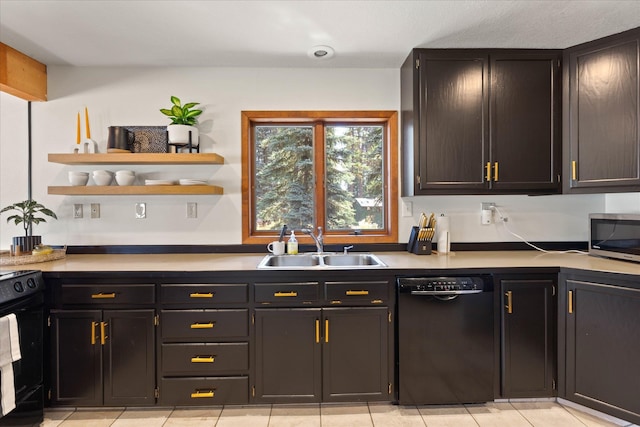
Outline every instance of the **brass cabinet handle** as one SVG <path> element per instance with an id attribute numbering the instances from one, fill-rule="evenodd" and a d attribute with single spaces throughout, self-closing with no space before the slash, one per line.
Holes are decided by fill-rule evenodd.
<path id="1" fill-rule="evenodd" d="M 568 291 L 568 310 L 569 314 L 572 314 L 574 310 L 573 303 L 573 291 L 569 290 L 571 291 Z"/>
<path id="2" fill-rule="evenodd" d="M 199 323 L 195 322 L 197 323 L 192 323 L 190 326 L 191 329 L 211 329 L 214 327 L 215 323 L 216 322 L 203 323 Z"/>
<path id="3" fill-rule="evenodd" d="M 370 294 L 368 290 L 362 290 L 354 291 L 352 290 L 348 290 L 344 293 L 348 296 L 362 296 Z"/>
<path id="4" fill-rule="evenodd" d="M 94 299 L 114 299 L 116 296 L 115 292 L 109 293 L 105 293 L 99 292 L 101 293 L 93 294 L 92 293 L 91 298 Z"/>
<path id="5" fill-rule="evenodd" d="M 507 313 L 511 314 L 513 313 L 512 298 L 512 291 L 508 291 L 504 294 L 507 298 L 507 305 L 504 307 L 507 308 Z"/>
<path id="6" fill-rule="evenodd" d="M 213 398 L 214 396 L 214 390 L 203 391 L 197 390 L 195 392 L 191 393 L 191 398 Z"/>
<path id="7" fill-rule="evenodd" d="M 194 363 L 214 363 L 215 361 L 215 356 L 211 355 L 212 356 L 195 356 L 191 358 L 191 362 Z"/>
<path id="8" fill-rule="evenodd" d="M 320 321 L 321 320 L 317 319 L 315 321 L 315 339 L 316 343 L 319 343 L 320 341 Z"/>
<path id="9" fill-rule="evenodd" d="M 106 341 L 106 340 L 108 337 L 105 330 L 108 323 L 106 322 L 100 322 L 101 341 L 101 345 L 105 345 Z"/>
<path id="10" fill-rule="evenodd" d="M 214 294 L 214 293 L 211 292 L 207 293 L 201 293 L 195 292 L 190 294 L 190 298 L 213 298 Z"/>
<path id="11" fill-rule="evenodd" d="M 572 180 L 577 180 L 577 163 L 575 160 L 571 162 L 572 170 Z"/>
<path id="12" fill-rule="evenodd" d="M 329 341 L 329 319 L 325 319 L 325 343 L 328 343 Z"/>
<path id="13" fill-rule="evenodd" d="M 383 302 L 383 300 L 379 299 L 374 299 L 376 300 L 372 300 L 371 303 L 374 304 L 382 304 Z"/>
<path id="14" fill-rule="evenodd" d="M 495 162 L 494 165 L 494 181 L 498 182 L 498 175 L 499 177 L 498 170 L 498 162 Z"/>
<path id="15" fill-rule="evenodd" d="M 297 297 L 297 292 L 293 291 L 289 291 L 291 292 L 276 292 L 274 293 L 274 297 Z"/>
<path id="16" fill-rule="evenodd" d="M 487 162 L 486 167 L 486 179 L 489 183 L 491 180 L 491 162 Z"/>
<path id="17" fill-rule="evenodd" d="M 91 321 L 91 345 L 95 345 L 96 343 L 96 328 L 98 324 L 98 322 Z"/>

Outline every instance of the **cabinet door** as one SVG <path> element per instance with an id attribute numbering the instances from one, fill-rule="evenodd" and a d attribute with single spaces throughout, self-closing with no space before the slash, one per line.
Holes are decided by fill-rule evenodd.
<path id="1" fill-rule="evenodd" d="M 255 371 L 255 393 L 254 402 L 271 402 L 275 403 L 294 402 L 319 402 L 321 395 L 321 309 L 255 309 L 256 366 Z"/>
<path id="2" fill-rule="evenodd" d="M 618 191 L 630 191 L 640 189 L 640 136 L 639 132 L 640 112 L 639 92 L 640 82 L 638 65 L 640 44 L 640 31 L 636 30 L 620 36 L 597 41 L 569 51 L 569 116 L 570 147 L 569 188 L 624 187 Z"/>
<path id="3" fill-rule="evenodd" d="M 556 352 L 556 316 L 555 279 L 536 280 L 536 279 L 501 280 L 501 289 L 504 300 L 502 311 L 502 377 L 501 381 L 502 397 L 507 398 L 530 397 L 549 397 L 555 395 L 554 387 L 556 372 L 555 356 Z"/>
<path id="4" fill-rule="evenodd" d="M 496 190 L 557 192 L 560 190 L 561 144 L 560 75 L 559 71 L 560 57 L 559 51 L 522 53 L 491 53 L 491 72 L 490 137 L 491 143 L 490 166 L 491 188 Z"/>
<path id="5" fill-rule="evenodd" d="M 99 325 L 101 320 L 101 310 L 78 311 L 52 310 L 51 315 L 52 393 L 52 404 L 75 406 L 101 406 L 103 402 L 102 397 L 103 384 L 102 379 L 102 352 L 100 341 Z"/>
<path id="6" fill-rule="evenodd" d="M 566 314 L 566 398 L 573 401 L 611 414 L 640 425 L 640 399 L 638 399 L 640 383 L 640 323 L 640 290 L 595 283 L 567 280 L 567 307 L 563 310 Z"/>
<path id="7" fill-rule="evenodd" d="M 324 328 L 323 351 L 323 401 L 356 401 L 389 400 L 388 355 L 388 311 L 386 307 L 362 307 L 360 308 L 334 308 L 323 309 Z"/>
<path id="8" fill-rule="evenodd" d="M 489 187 L 484 174 L 489 152 L 488 133 L 488 55 L 480 52 L 464 51 L 427 51 L 419 55 L 420 76 L 419 81 L 420 102 L 419 133 L 419 180 L 420 194 L 467 192 L 471 190 L 484 190 Z"/>
<path id="9" fill-rule="evenodd" d="M 103 316 L 105 324 L 105 342 L 103 346 L 105 364 L 104 369 L 104 404 L 110 406 L 141 405 L 151 405 L 155 404 L 154 391 L 155 387 L 154 320 L 154 310 L 115 310 L 105 311 Z"/>

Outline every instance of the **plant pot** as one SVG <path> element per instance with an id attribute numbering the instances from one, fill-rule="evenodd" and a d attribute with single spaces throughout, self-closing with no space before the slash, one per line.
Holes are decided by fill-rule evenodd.
<path id="1" fill-rule="evenodd" d="M 41 244 L 41 236 L 21 236 L 17 237 L 13 237 L 13 244 L 15 248 L 18 244 L 21 248 L 21 251 L 24 253 L 30 254 L 36 245 Z"/>
<path id="2" fill-rule="evenodd" d="M 193 147 L 197 147 L 199 144 L 199 132 L 197 127 L 193 126 L 176 124 L 167 126 L 169 144 L 185 144 L 185 145 L 189 143 L 189 131 L 191 131 L 191 142 Z"/>

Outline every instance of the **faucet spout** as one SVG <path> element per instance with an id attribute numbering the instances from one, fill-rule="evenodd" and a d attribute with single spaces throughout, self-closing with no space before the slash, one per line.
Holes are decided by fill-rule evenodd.
<path id="1" fill-rule="evenodd" d="M 322 227 L 317 227 L 318 233 L 317 231 L 317 236 L 315 235 L 314 234 L 312 230 L 308 229 L 304 229 L 300 230 L 305 234 L 309 234 L 307 235 L 311 236 L 315 243 L 316 244 L 317 252 L 320 253 L 324 252 L 323 243 L 323 236 Z"/>

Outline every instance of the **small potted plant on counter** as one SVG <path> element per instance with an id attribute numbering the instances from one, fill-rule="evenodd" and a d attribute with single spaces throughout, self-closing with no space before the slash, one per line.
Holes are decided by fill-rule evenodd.
<path id="1" fill-rule="evenodd" d="M 32 226 L 46 221 L 45 215 L 57 219 L 56 213 L 34 200 L 27 200 L 4 207 L 0 212 L 0 214 L 9 211 L 17 211 L 18 213 L 11 215 L 7 218 L 7 223 L 12 221 L 17 225 L 22 224 L 25 231 L 25 236 L 13 237 L 13 242 L 14 248 L 19 245 L 22 252 L 30 254 L 36 246 L 41 245 L 41 236 L 37 235 L 32 235 Z"/>
<path id="2" fill-rule="evenodd" d="M 189 132 L 191 132 L 191 145 L 198 148 L 199 142 L 199 135 L 198 128 L 195 126 L 197 122 L 197 117 L 202 114 L 202 110 L 193 108 L 200 103 L 192 102 L 182 105 L 180 99 L 174 96 L 171 96 L 172 107 L 169 109 L 160 109 L 161 112 L 172 120 L 172 123 L 167 127 L 169 144 L 178 145 L 188 145 L 190 141 L 189 136 Z"/>

